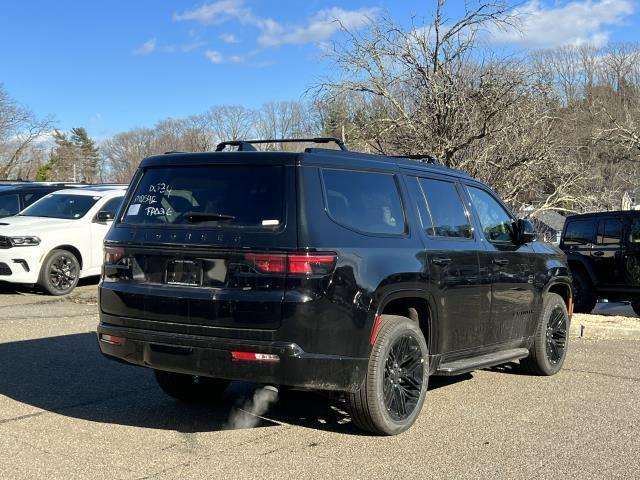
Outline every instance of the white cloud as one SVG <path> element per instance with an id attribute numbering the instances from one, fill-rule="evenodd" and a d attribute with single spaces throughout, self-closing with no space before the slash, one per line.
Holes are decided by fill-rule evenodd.
<path id="1" fill-rule="evenodd" d="M 375 18 L 380 10 L 376 8 L 365 8 L 357 10 L 345 10 L 338 7 L 334 7 L 329 9 L 321 10 L 310 19 L 305 26 L 284 27 L 276 22 L 266 23 L 258 40 L 262 46 L 274 46 L 286 44 L 296 44 L 317 43 L 325 41 L 334 35 L 342 26 L 351 30 L 356 30 L 365 26 L 370 20 Z"/>
<path id="2" fill-rule="evenodd" d="M 337 7 L 330 8 L 319 11 L 309 19 L 305 25 L 284 25 L 270 18 L 256 16 L 250 7 L 246 6 L 244 0 L 222 0 L 202 5 L 192 10 L 185 11 L 181 13 L 174 13 L 173 17 L 174 21 L 194 21 L 205 25 L 214 24 L 220 24 L 234 19 L 244 25 L 251 25 L 262 31 L 258 38 L 258 43 L 265 47 L 271 47 L 287 44 L 319 43 L 327 40 L 339 30 L 341 24 L 346 28 L 354 30 L 361 28 L 380 13 L 378 8 L 363 8 L 356 10 L 347 10 Z M 238 40 L 232 34 L 223 34 L 219 37 L 226 43 L 234 43 Z"/>
<path id="3" fill-rule="evenodd" d="M 231 33 L 221 33 L 219 37 L 223 42 L 229 44 L 238 43 L 239 41 L 235 35 Z"/>
<path id="4" fill-rule="evenodd" d="M 190 43 L 168 45 L 160 49 L 163 51 L 169 53 L 187 53 L 200 48 L 207 45 L 207 42 L 198 38 L 194 38 Z"/>
<path id="5" fill-rule="evenodd" d="M 233 63 L 237 64 L 244 63 L 246 59 L 242 56 L 236 55 L 228 56 L 224 56 L 221 52 L 213 50 L 209 50 L 205 52 L 205 56 L 214 64 L 229 63 Z"/>
<path id="6" fill-rule="evenodd" d="M 203 5 L 197 8 L 180 13 L 174 13 L 173 18 L 176 21 L 195 21 L 204 24 L 219 24 L 225 22 L 231 18 L 240 18 L 246 15 L 250 15 L 250 10 L 244 6 L 244 0 L 222 0 Z"/>
<path id="7" fill-rule="evenodd" d="M 634 13 L 635 7 L 633 0 L 576 0 L 563 4 L 556 4 L 552 6 L 547 6 L 539 0 L 530 0 L 529 2 L 515 9 L 514 13 L 520 15 L 520 22 L 519 29 L 507 29 L 503 31 L 494 28 L 490 33 L 492 43 L 514 45 L 533 48 L 547 48 L 564 45 L 574 45 L 586 43 L 591 43 L 599 46 L 607 43 L 610 32 L 605 29 L 610 26 L 622 24 L 626 17 Z"/>
<path id="8" fill-rule="evenodd" d="M 219 64 L 223 62 L 223 57 L 221 53 L 217 51 L 211 50 L 209 50 L 205 52 L 205 56 L 213 63 L 215 64 Z"/>
<path id="9" fill-rule="evenodd" d="M 137 48 L 133 50 L 132 54 L 138 56 L 145 56 L 150 54 L 156 49 L 156 45 L 157 41 L 156 38 L 152 38 Z"/>

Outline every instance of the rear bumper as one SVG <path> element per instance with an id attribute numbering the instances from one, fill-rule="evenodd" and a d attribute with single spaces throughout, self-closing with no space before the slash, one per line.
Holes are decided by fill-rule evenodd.
<path id="1" fill-rule="evenodd" d="M 354 391 L 363 383 L 369 359 L 310 353 L 304 351 L 294 343 L 278 341 L 261 341 L 197 336 L 127 328 L 100 323 L 97 330 L 99 347 L 106 356 L 137 365 L 174 372 L 259 383 L 283 385 L 321 390 Z M 232 351 L 274 354 L 279 356 L 279 362 L 267 362 L 232 359 Z M 101 336 L 106 334 L 122 337 L 123 341 L 119 346 L 105 342 Z"/>

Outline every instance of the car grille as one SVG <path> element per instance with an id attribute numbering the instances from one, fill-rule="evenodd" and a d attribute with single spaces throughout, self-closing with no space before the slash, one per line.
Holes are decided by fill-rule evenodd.
<path id="1" fill-rule="evenodd" d="M 8 265 L 4 263 L 0 262 L 0 276 L 7 276 L 12 274 L 12 272 Z"/>
<path id="2" fill-rule="evenodd" d="M 12 247 L 12 244 L 10 238 L 5 236 L 0 236 L 0 249 L 8 249 Z"/>

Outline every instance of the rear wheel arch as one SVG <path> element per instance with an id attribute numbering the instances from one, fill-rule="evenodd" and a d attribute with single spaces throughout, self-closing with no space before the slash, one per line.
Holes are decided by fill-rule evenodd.
<path id="1" fill-rule="evenodd" d="M 376 318 L 380 315 L 393 315 L 406 317 L 418 323 L 428 346 L 430 355 L 435 353 L 433 349 L 437 338 L 437 319 L 435 313 L 436 311 L 430 298 L 427 292 L 417 290 L 413 291 L 401 291 L 388 294 L 381 302 L 375 314 Z"/>

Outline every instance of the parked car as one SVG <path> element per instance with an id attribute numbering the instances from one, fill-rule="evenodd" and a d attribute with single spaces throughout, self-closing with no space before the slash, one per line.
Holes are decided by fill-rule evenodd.
<path id="1" fill-rule="evenodd" d="M 39 199 L 48 194 L 58 190 L 70 188 L 72 184 L 41 182 L 3 182 L 0 186 L 0 218 L 15 215 Z"/>
<path id="2" fill-rule="evenodd" d="M 256 152 L 248 142 L 232 142 L 240 152 L 170 153 L 143 160 L 131 184 L 124 205 L 105 241 L 105 264 L 100 288 L 99 346 L 105 355 L 153 369 L 163 391 L 180 400 L 194 401 L 214 398 L 233 380 L 344 392 L 354 424 L 375 434 L 397 434 L 412 426 L 423 406 L 429 375 L 454 375 L 519 360 L 519 367 L 538 375 L 553 375 L 561 369 L 566 354 L 571 308 L 571 281 L 564 253 L 550 244 L 533 241 L 536 234 L 528 220 L 517 220 L 491 188 L 459 171 L 412 160 L 310 147 L 302 153 Z"/>
<path id="3" fill-rule="evenodd" d="M 570 216 L 567 220 L 562 235 L 560 246 L 566 253 L 573 277 L 575 311 L 588 313 L 593 310 L 598 298 L 605 298 L 611 301 L 630 301 L 635 312 L 640 316 L 640 211 L 613 211 Z"/>
<path id="4" fill-rule="evenodd" d="M 36 284 L 51 295 L 63 295 L 72 291 L 80 278 L 101 274 L 103 240 L 124 197 L 126 186 L 95 186 L 57 191 L 47 195 L 28 207 L 16 216 L 3 218 L 0 222 L 0 281 L 22 284 Z"/>

